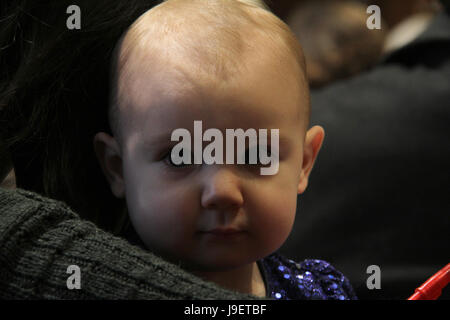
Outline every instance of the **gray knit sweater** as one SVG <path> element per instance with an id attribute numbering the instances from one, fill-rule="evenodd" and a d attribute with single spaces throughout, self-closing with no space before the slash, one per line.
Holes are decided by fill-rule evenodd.
<path id="1" fill-rule="evenodd" d="M 202 280 L 152 254 L 130 244 L 126 241 L 105 232 L 89 222 L 84 221 L 65 204 L 21 189 L 7 190 L 0 187 L 0 298 L 7 299 L 254 299 L 258 297 L 234 293 L 220 288 L 214 284 Z M 68 289 L 67 281 L 73 272 L 67 273 L 69 265 L 78 265 L 80 272 L 80 289 Z"/>

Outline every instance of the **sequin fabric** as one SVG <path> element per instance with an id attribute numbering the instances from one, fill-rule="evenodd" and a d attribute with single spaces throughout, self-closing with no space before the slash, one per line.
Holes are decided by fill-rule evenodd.
<path id="1" fill-rule="evenodd" d="M 257 262 L 258 263 L 266 284 L 266 288 L 267 296 L 279 300 L 353 300 L 357 299 L 353 289 L 348 280 L 345 276 L 326 261 L 309 259 L 299 263 L 286 258 L 279 254 L 275 253 Z"/>

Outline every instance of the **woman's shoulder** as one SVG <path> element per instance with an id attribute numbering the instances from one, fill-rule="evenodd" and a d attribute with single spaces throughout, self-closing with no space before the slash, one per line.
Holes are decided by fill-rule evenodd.
<path id="1" fill-rule="evenodd" d="M 309 259 L 299 262 L 289 259 L 278 253 L 274 253 L 258 262 L 266 283 L 267 295 L 276 299 L 308 299 L 331 300 L 353 300 L 357 298 L 349 281 L 345 276 L 328 262 L 323 260 L 315 259 Z"/>

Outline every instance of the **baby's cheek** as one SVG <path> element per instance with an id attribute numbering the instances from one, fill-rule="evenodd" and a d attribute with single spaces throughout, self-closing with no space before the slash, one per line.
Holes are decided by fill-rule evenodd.
<path id="1" fill-rule="evenodd" d="M 139 204 L 137 210 L 134 214 L 137 220 L 139 220 L 157 233 L 159 231 L 164 232 L 172 228 L 172 232 L 179 225 L 183 223 L 183 207 L 171 197 L 169 192 L 161 193 L 154 192 L 140 197 Z"/>
<path id="2" fill-rule="evenodd" d="M 159 235 L 158 239 L 152 236 L 155 241 L 163 241 L 169 243 L 175 247 L 179 246 L 179 242 L 185 242 L 187 237 L 192 233 L 196 222 L 196 210 L 197 206 L 195 197 L 186 192 L 182 192 L 178 190 L 167 189 L 163 192 L 155 192 L 143 200 L 140 209 L 140 216 L 144 223 L 154 235 Z"/>
<path id="3" fill-rule="evenodd" d="M 183 220 L 183 212 L 176 202 L 172 201 L 166 196 L 149 196 L 144 203 L 142 200 L 137 211 L 130 214 L 133 225 L 138 235 L 145 244 L 148 249 L 167 257 L 177 256 L 173 251 L 182 243 L 185 232 L 186 221 Z"/>
<path id="4" fill-rule="evenodd" d="M 296 193 L 288 190 L 268 188 L 264 190 L 261 188 L 257 201 L 256 199 L 255 213 L 251 216 L 252 223 L 257 227 L 258 233 L 266 247 L 270 248 L 272 252 L 276 250 L 282 245 L 289 235 L 292 229 L 295 217 L 296 205 Z"/>

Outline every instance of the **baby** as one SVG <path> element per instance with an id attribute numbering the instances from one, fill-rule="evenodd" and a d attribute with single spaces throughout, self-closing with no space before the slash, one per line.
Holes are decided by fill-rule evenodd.
<path id="1" fill-rule="evenodd" d="M 148 249 L 172 262 L 177 263 L 198 276 L 230 289 L 263 297 L 294 299 L 310 298 L 329 299 L 354 299 L 353 290 L 345 277 L 324 261 L 308 260 L 298 264 L 275 253 L 288 237 L 294 222 L 297 196 L 305 191 L 310 173 L 324 137 L 324 130 L 316 125 L 308 130 L 310 102 L 304 62 L 300 45 L 287 26 L 270 12 L 254 5 L 235 0 L 169 0 L 144 13 L 123 36 L 116 49 L 110 116 L 113 137 L 103 132 L 94 137 L 94 148 L 114 196 L 126 199 L 131 223 Z M 218 164 L 174 163 L 172 150 L 177 143 L 171 135 L 175 130 L 183 128 L 194 134 L 194 123 L 200 121 L 204 130 L 215 129 L 225 135 L 226 129 L 278 129 L 279 140 L 267 139 L 279 143 L 277 150 L 278 169 L 275 175 L 260 174 L 261 164 Z"/>

